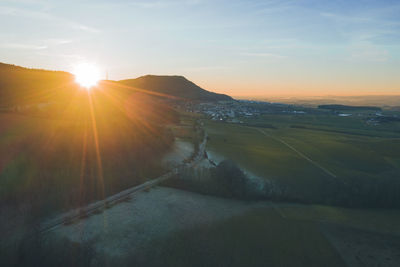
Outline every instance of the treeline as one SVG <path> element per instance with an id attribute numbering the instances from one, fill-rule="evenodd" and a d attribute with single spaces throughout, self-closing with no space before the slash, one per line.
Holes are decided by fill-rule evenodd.
<path id="1" fill-rule="evenodd" d="M 244 122 L 246 123 L 242 123 L 239 125 L 250 127 L 266 128 L 271 129 L 277 129 L 277 127 L 271 124 L 260 122 L 254 122 L 250 123 L 248 122 Z"/>
<path id="2" fill-rule="evenodd" d="M 188 169 L 184 171 L 176 177 L 165 182 L 165 185 L 181 189 L 210 195 L 233 198 L 252 200 L 267 200 L 313 204 L 333 205 L 346 207 L 369 208 L 400 208 L 400 179 L 396 172 L 389 172 L 385 174 L 379 179 L 368 177 L 353 177 L 345 180 L 321 178 L 321 182 L 314 186 L 313 190 L 314 194 L 297 194 L 301 191 L 307 190 L 307 188 L 301 187 L 296 188 L 296 185 L 281 183 L 275 180 L 249 178 L 233 161 L 225 160 L 216 166 L 208 169 Z"/>
<path id="3" fill-rule="evenodd" d="M 366 120 L 370 120 L 381 123 L 400 122 L 400 118 L 399 117 L 389 116 L 379 116 L 377 117 L 372 117 L 366 118 Z"/>
<path id="4" fill-rule="evenodd" d="M 215 167 L 207 168 L 187 168 L 183 170 L 176 176 L 164 182 L 164 185 L 172 187 L 204 194 L 230 198 L 247 199 L 260 199 L 264 198 L 263 186 L 257 181 L 253 181 L 247 177 L 245 173 L 239 168 L 237 164 L 229 160 L 224 160 Z"/>
<path id="5" fill-rule="evenodd" d="M 344 105 L 332 104 L 330 105 L 319 105 L 318 107 L 319 109 L 338 110 L 346 110 L 363 111 L 368 110 L 375 111 L 379 111 L 383 110 L 379 107 L 371 106 L 354 106 Z"/>
<path id="6" fill-rule="evenodd" d="M 15 239 L 17 244 L 21 233 L 32 228 L 50 215 L 88 204 L 161 175 L 167 171 L 162 165 L 162 157 L 171 147 L 174 141 L 174 134 L 165 125 L 178 122 L 179 118 L 177 113 L 158 99 L 145 94 L 127 90 L 125 91 L 113 86 L 103 86 L 89 93 L 80 90 L 63 105 L 56 110 L 42 111 L 41 116 L 21 116 L 14 113 L 0 113 L 1 132 L 0 169 L 0 227 L 3 231 L 0 246 Z"/>
<path id="7" fill-rule="evenodd" d="M 0 173 L 0 206 L 28 203 L 39 213 L 46 214 L 53 211 L 76 207 L 117 192 L 159 175 L 165 171 L 161 165 L 161 158 L 173 143 L 174 137 L 171 131 L 163 126 L 167 123 L 174 123 L 177 119 L 177 113 L 153 99 L 136 93 L 122 103 L 113 103 L 100 93 L 93 93 L 91 101 L 85 95 L 71 103 L 70 107 L 65 109 L 62 116 L 55 116 L 53 120 L 30 117 L 10 117 L 6 124 L 15 126 L 11 130 L 8 142 L 3 142 L 0 156 L 4 164 Z M 7 140 L 4 135 L 3 140 Z"/>
<path id="8" fill-rule="evenodd" d="M 93 261 L 93 250 L 89 244 L 79 244 L 64 240 L 43 240 L 40 236 L 32 237 L 31 231 L 39 226 L 44 219 L 54 214 L 82 206 L 164 174 L 167 170 L 162 166 L 161 159 L 174 142 L 174 134 L 165 126 L 179 122 L 179 117 L 176 111 L 156 97 L 111 83 L 101 83 L 89 93 L 74 86 L 58 90 L 49 84 L 43 85 L 40 78 L 31 88 L 15 87 L 16 92 L 8 94 L 7 88 L 1 87 L 4 79 L 0 76 L 0 92 L 2 104 L 23 106 L 33 104 L 32 108 L 18 110 L 5 108 L 0 115 L 0 227 L 2 234 L 0 241 L 0 266 L 89 266 L 89 262 L 98 267 Z M 35 103 L 50 99 L 54 102 L 42 109 L 35 108 Z M 41 71 L 34 71 L 42 75 L 59 75 L 64 74 Z"/>
<path id="9" fill-rule="evenodd" d="M 31 69 L 0 63 L 0 106 L 7 107 L 12 107 L 18 105 L 26 105 L 51 102 L 62 102 L 69 99 L 77 91 L 78 87 L 74 82 L 74 76 L 68 73 L 57 71 L 48 71 L 35 69 Z"/>

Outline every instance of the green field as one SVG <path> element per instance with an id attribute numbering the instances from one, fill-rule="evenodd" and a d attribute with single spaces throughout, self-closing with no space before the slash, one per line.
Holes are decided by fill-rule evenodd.
<path id="1" fill-rule="evenodd" d="M 316 221 L 329 223 L 362 230 L 400 236 L 400 211 L 396 209 L 352 209 L 318 205 L 308 205 L 286 204 L 280 204 L 279 209 L 285 218 L 304 221 Z"/>
<path id="2" fill-rule="evenodd" d="M 247 123 L 256 124 L 270 124 L 278 128 L 287 128 L 301 126 L 320 131 L 326 131 L 336 133 L 345 133 L 353 135 L 364 136 L 362 135 L 373 137 L 387 137 L 400 138 L 400 122 L 382 123 L 378 125 L 373 125 L 366 123 L 367 118 L 370 116 L 368 111 L 366 115 L 359 111 L 356 115 L 345 117 L 341 117 L 337 115 L 329 114 L 302 114 L 298 115 L 286 114 L 264 115 L 254 118 L 243 118 L 242 120 Z M 349 111 L 348 113 L 353 113 Z"/>
<path id="3" fill-rule="evenodd" d="M 382 132 L 379 137 L 366 136 L 365 132 L 373 136 L 377 132 L 362 130 L 362 135 L 357 134 L 359 130 L 349 127 L 345 123 L 341 125 L 342 129 L 354 132 L 349 134 L 334 132 L 338 128 L 325 126 L 326 131 L 294 128 L 289 126 L 294 122 L 285 115 L 265 116 L 261 119 L 245 121 L 249 125 L 272 124 L 276 129 L 244 126 L 239 124 L 231 124 L 218 122 L 206 121 L 205 127 L 210 139 L 207 145 L 208 150 L 221 156 L 235 161 L 243 168 L 258 176 L 277 182 L 290 191 L 292 198 L 315 200 L 320 198 L 326 193 L 322 189 L 327 183 L 339 181 L 345 183 L 356 180 L 368 179 L 373 182 L 383 178 L 396 177 L 400 172 L 400 138 L 382 137 L 388 134 L 393 134 L 393 132 Z M 309 127 L 321 128 L 320 118 L 303 116 L 296 123 L 304 125 L 306 120 Z M 312 119 L 318 120 L 312 125 Z"/>
<path id="4" fill-rule="evenodd" d="M 311 205 L 285 204 L 271 204 L 271 206 L 254 209 L 245 213 L 217 222 L 173 233 L 166 237 L 152 242 L 145 249 L 146 253 L 130 258 L 130 263 L 140 265 L 146 262 L 146 266 L 281 266 L 347 266 L 342 256 L 326 236 L 326 230 L 331 229 L 347 229 L 349 235 L 356 240 L 360 233 L 367 233 L 371 236 L 380 236 L 387 240 L 397 240 L 400 235 L 400 214 L 398 210 L 350 209 Z M 366 245 L 369 252 L 375 251 L 377 245 L 372 241 Z M 360 262 L 367 263 L 373 256 L 364 255 Z M 383 255 L 377 255 L 382 263 L 391 259 Z M 342 236 L 338 236 L 339 244 L 344 245 L 346 241 Z M 353 254 L 357 249 L 357 245 L 351 247 Z M 396 251 L 395 247 L 383 248 Z"/>
<path id="5" fill-rule="evenodd" d="M 147 250 L 149 254 L 135 256 L 130 262 L 140 265 L 144 263 L 149 266 L 272 266 L 344 266 L 344 263 L 337 252 L 320 231 L 317 222 L 282 218 L 280 214 L 271 207 L 267 208 L 260 208 L 229 219 L 208 225 L 204 225 L 184 231 L 176 232 L 163 239 L 152 242 Z"/>

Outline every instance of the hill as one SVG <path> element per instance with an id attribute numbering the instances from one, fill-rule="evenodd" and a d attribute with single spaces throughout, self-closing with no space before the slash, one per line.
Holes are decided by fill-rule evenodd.
<path id="1" fill-rule="evenodd" d="M 73 96 L 79 87 L 74 81 L 74 76 L 67 72 L 25 68 L 18 66 L 8 64 L 0 63 L 0 106 L 4 106 L 27 105 L 48 102 L 56 102 L 65 101 Z M 112 85 L 116 87 L 123 85 L 139 89 L 167 95 L 180 99 L 196 101 L 210 101 L 233 100 L 230 96 L 214 93 L 203 89 L 192 82 L 181 76 L 161 76 L 147 75 L 135 79 L 131 79 L 114 82 L 115 81 L 106 81 L 108 86 Z M 129 93 L 126 87 L 120 86 L 120 90 Z"/>
<path id="2" fill-rule="evenodd" d="M 182 98 L 187 100 L 202 101 L 228 101 L 233 99 L 227 95 L 214 93 L 201 88 L 192 82 L 181 76 L 163 76 L 147 75 L 134 79 L 122 80 L 118 82 L 120 83 L 129 86 L 151 91 L 164 94 L 175 97 Z"/>
<path id="3" fill-rule="evenodd" d="M 72 92 L 71 87 L 77 88 L 73 81 L 74 79 L 72 74 L 66 72 L 35 69 L 31 69 L 8 64 L 0 63 L 0 105 L 7 106 L 29 104 L 33 104 L 52 101 L 55 98 L 62 99 L 71 94 Z"/>
<path id="4" fill-rule="evenodd" d="M 174 138 L 172 131 L 166 126 L 179 122 L 179 117 L 174 109 L 159 99 L 143 92 L 127 89 L 115 82 L 102 81 L 89 93 L 75 84 L 73 75 L 68 73 L 30 69 L 5 64 L 0 66 L 0 139 L 2 145 L 0 151 L 0 229 L 4 227 L 3 220 L 15 216 L 7 214 L 9 210 L 13 210 L 15 215 L 23 217 L 15 227 L 25 224 L 29 224 L 28 228 L 33 228 L 31 224 L 52 213 L 70 209 L 105 197 L 158 176 L 166 172 L 161 160 L 164 154 L 168 152 L 173 144 Z M 20 207 L 24 207 L 24 211 L 20 213 Z"/>

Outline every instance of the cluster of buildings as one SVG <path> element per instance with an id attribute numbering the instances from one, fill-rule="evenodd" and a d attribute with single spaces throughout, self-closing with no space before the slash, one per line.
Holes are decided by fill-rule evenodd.
<path id="1" fill-rule="evenodd" d="M 243 123 L 239 118 L 252 117 L 256 117 L 263 114 L 280 113 L 305 114 L 307 111 L 298 110 L 294 110 L 293 106 L 285 104 L 279 103 L 273 103 L 257 101 L 245 100 L 235 100 L 231 101 L 221 101 L 217 102 L 197 103 L 185 103 L 184 107 L 182 107 L 185 111 L 203 114 L 215 121 L 225 121 L 233 123 Z"/>
<path id="2" fill-rule="evenodd" d="M 208 116 L 211 120 L 220 121 L 226 121 L 236 123 L 240 123 L 242 122 L 238 119 L 239 117 L 248 116 L 246 117 L 257 116 L 261 113 L 254 108 L 243 105 L 238 101 L 228 101 L 230 102 L 208 103 L 200 103 L 194 108 L 194 112 L 203 114 Z"/>
<path id="3" fill-rule="evenodd" d="M 300 116 L 306 114 L 320 114 L 325 115 L 329 114 L 342 117 L 351 117 L 353 116 L 362 117 L 367 124 L 376 126 L 382 123 L 400 120 L 397 116 L 384 116 L 381 111 L 370 110 L 358 110 L 354 109 L 352 113 L 346 113 L 341 110 L 322 110 L 318 108 L 308 107 L 304 107 L 296 105 L 247 100 L 234 100 L 230 101 L 206 102 L 203 103 L 193 102 L 178 103 L 179 108 L 189 112 L 197 113 L 206 115 L 210 119 L 216 121 L 223 121 L 233 123 L 243 123 L 244 118 L 256 117 L 265 114 L 287 114 Z"/>

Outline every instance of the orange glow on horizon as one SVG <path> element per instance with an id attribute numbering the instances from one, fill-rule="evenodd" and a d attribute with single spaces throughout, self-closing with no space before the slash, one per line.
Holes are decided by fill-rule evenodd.
<path id="1" fill-rule="evenodd" d="M 244 81 L 240 83 L 233 83 L 220 80 L 222 81 L 213 82 L 207 81 L 198 83 L 201 87 L 219 93 L 227 94 L 233 97 L 239 97 L 243 98 L 248 97 L 262 98 L 263 97 L 302 97 L 325 96 L 365 96 L 400 95 L 400 85 L 391 82 L 383 83 L 371 83 L 367 85 L 357 83 L 349 81 L 347 82 L 331 82 L 325 84 L 321 82 L 310 83 L 302 82 L 297 83 L 291 82 L 284 83 L 282 82 L 268 82 L 270 83 L 252 81 L 247 83 Z"/>

